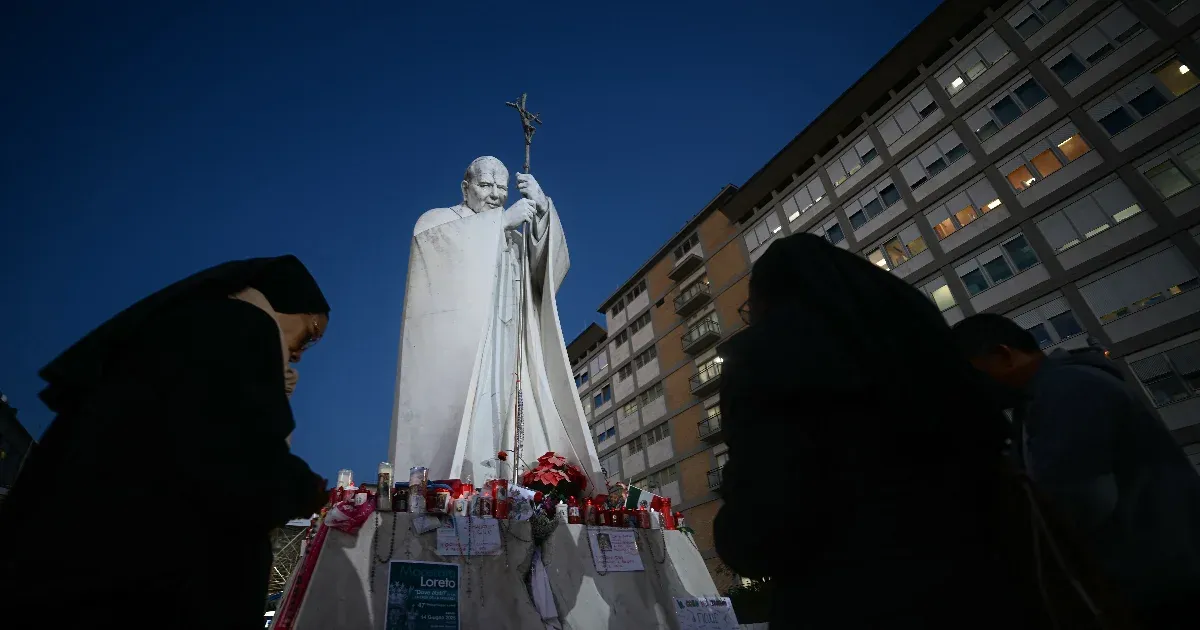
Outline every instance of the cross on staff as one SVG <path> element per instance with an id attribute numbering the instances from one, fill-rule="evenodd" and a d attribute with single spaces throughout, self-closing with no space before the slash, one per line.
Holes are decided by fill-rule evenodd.
<path id="1" fill-rule="evenodd" d="M 524 173 L 530 173 L 530 149 L 533 136 L 536 130 L 534 123 L 541 125 L 542 123 L 537 113 L 530 113 L 526 108 L 526 102 L 527 94 L 523 93 L 517 102 L 507 102 L 506 105 L 517 110 L 520 115 L 525 139 L 525 152 Z"/>

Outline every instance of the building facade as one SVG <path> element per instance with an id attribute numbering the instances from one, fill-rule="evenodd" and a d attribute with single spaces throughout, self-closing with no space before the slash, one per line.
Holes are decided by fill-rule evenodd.
<path id="1" fill-rule="evenodd" d="M 717 393 L 722 365 L 713 348 L 742 325 L 736 309 L 746 300 L 749 267 L 775 238 L 800 231 L 819 235 L 906 280 L 929 296 L 951 324 L 979 311 L 1006 314 L 1031 332 L 1046 350 L 1084 346 L 1089 336 L 1098 340 L 1200 467 L 1200 199 L 1200 89 L 1200 0 L 947 0 L 739 189 L 729 185 L 602 305 L 608 335 L 571 360 L 602 463 L 611 477 L 657 488 L 683 509 L 719 585 L 727 586 L 734 577 L 720 569 L 710 535 L 724 455 Z"/>

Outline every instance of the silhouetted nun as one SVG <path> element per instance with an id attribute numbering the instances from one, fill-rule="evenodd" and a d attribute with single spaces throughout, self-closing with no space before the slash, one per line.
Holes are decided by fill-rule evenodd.
<path id="1" fill-rule="evenodd" d="M 261 628 L 271 561 L 270 531 L 294 517 L 307 517 L 325 503 L 325 482 L 287 447 L 295 424 L 287 397 L 289 367 L 323 334 L 330 308 L 317 284 L 298 258 L 287 256 L 230 262 L 193 275 L 136 303 L 83 338 L 42 370 L 47 386 L 40 397 L 57 414 L 0 510 L 0 592 L 4 594 L 13 627 L 53 627 L 71 625 L 191 628 Z"/>
<path id="2" fill-rule="evenodd" d="M 799 234 L 775 241 L 754 265 L 749 283 L 749 299 L 741 312 L 750 325 L 718 348 L 723 367 L 720 401 L 730 457 L 723 470 L 723 504 L 714 522 L 714 543 L 722 561 L 740 576 L 773 578 L 772 627 L 833 628 L 1043 628 L 1050 624 L 1031 564 L 1027 503 L 1003 455 L 1008 426 L 980 376 L 956 351 L 948 325 L 930 299 L 890 273 L 813 235 Z M 1060 616 L 1061 627 L 1096 628 Z M 1050 588 L 1046 594 L 1055 609 L 1064 595 Z"/>

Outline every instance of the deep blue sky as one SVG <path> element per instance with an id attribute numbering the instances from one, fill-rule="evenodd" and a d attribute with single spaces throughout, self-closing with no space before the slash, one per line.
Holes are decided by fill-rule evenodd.
<path id="1" fill-rule="evenodd" d="M 52 419 L 38 399 L 38 368 L 109 316 L 169 282 L 223 260 L 292 252 L 308 264 L 334 307 L 329 334 L 302 362 L 294 449 L 328 478 L 341 466 L 369 476 L 386 455 L 410 230 L 422 211 L 459 202 L 458 181 L 473 157 L 493 153 L 517 171 L 523 155 L 517 115 L 502 104 L 526 90 L 546 124 L 534 141 L 533 171 L 560 210 L 574 263 L 557 298 L 568 341 L 597 317 L 596 306 L 726 183 L 741 184 L 935 7 L 933 0 L 759 4 L 589 3 L 585 9 L 568 3 L 246 2 L 9 2 L 0 11 L 0 121 L 0 386 L 37 436 Z"/>

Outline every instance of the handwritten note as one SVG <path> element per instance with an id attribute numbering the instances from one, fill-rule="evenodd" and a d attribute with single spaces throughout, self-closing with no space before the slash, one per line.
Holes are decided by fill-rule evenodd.
<path id="1" fill-rule="evenodd" d="M 452 517 L 447 519 L 437 531 L 437 554 L 444 557 L 451 556 L 470 556 L 501 555 L 502 549 L 498 519 Z"/>
<path id="2" fill-rule="evenodd" d="M 726 597 L 719 598 L 674 598 L 676 615 L 680 630 L 736 630 L 739 626 L 730 600 Z"/>
<path id="3" fill-rule="evenodd" d="M 637 543 L 636 530 L 610 527 L 588 527 L 588 535 L 595 567 L 598 572 L 621 572 L 644 571 L 644 566 Z"/>

